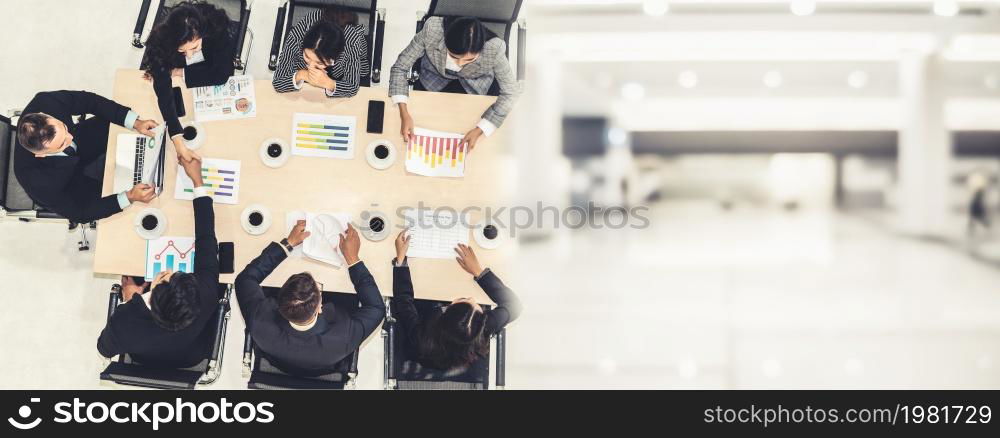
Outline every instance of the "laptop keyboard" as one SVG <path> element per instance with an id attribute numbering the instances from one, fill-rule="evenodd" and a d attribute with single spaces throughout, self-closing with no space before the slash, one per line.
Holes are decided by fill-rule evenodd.
<path id="1" fill-rule="evenodd" d="M 136 140 L 135 151 L 136 149 L 135 158 L 135 164 L 133 176 L 133 186 L 142 182 L 142 175 L 144 163 L 145 152 L 146 148 L 145 147 L 148 140 L 146 137 L 137 137 Z"/>

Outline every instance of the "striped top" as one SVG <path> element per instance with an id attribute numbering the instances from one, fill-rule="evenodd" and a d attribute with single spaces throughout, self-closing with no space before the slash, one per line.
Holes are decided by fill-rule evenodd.
<path id="1" fill-rule="evenodd" d="M 328 97 L 352 97 L 358 93 L 361 77 L 367 77 L 370 73 L 370 63 L 368 59 L 368 46 L 364 28 L 359 25 L 349 25 L 344 28 L 345 46 L 343 51 L 328 70 L 329 77 L 335 80 L 337 85 L 334 93 L 327 92 Z M 293 80 L 296 72 L 307 68 L 303 55 L 302 44 L 305 35 L 312 26 L 321 20 L 322 11 L 317 11 L 303 18 L 290 29 L 286 38 L 272 82 L 274 89 L 278 92 L 292 92 L 298 90 Z"/>

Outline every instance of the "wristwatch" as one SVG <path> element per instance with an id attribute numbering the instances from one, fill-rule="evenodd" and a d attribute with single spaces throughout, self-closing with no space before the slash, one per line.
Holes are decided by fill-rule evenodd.
<path id="1" fill-rule="evenodd" d="M 289 242 L 287 238 L 283 238 L 279 243 L 290 253 L 292 252 L 294 248 Z"/>

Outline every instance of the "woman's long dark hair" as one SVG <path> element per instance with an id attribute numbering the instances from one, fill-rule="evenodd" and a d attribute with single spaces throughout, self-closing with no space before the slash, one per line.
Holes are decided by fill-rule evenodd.
<path id="1" fill-rule="evenodd" d="M 497 35 L 485 27 L 479 19 L 472 17 L 464 17 L 450 16 L 443 19 L 443 27 L 445 31 L 445 44 L 448 50 L 457 55 L 462 55 L 482 52 L 486 42 L 493 38 L 497 38 Z"/>
<path id="2" fill-rule="evenodd" d="M 485 330 L 486 317 L 484 313 L 475 311 L 472 305 L 465 303 L 449 305 L 442 313 L 435 313 L 426 319 L 418 338 L 417 347 L 421 363 L 429 367 L 445 370 L 468 366 L 480 358 L 489 355 L 489 337 Z"/>
<path id="3" fill-rule="evenodd" d="M 230 21 L 225 11 L 202 1 L 192 1 L 183 2 L 169 9 L 162 20 L 154 26 L 146 42 L 146 57 L 143 64 L 143 69 L 149 73 L 164 71 L 185 66 L 185 60 L 183 55 L 177 51 L 180 46 L 198 37 L 214 41 L 228 33 Z"/>

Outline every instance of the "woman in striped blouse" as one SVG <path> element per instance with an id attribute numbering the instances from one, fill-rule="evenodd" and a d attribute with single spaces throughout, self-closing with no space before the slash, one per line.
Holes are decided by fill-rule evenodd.
<path id="1" fill-rule="evenodd" d="M 368 46 L 363 27 L 355 24 L 338 25 L 335 20 L 336 10 L 329 9 L 322 11 L 318 11 L 303 18 L 291 28 L 287 36 L 272 83 L 276 92 L 289 92 L 300 90 L 304 83 L 324 89 L 328 97 L 352 97 L 356 95 L 362 79 L 370 74 L 370 64 L 368 60 Z"/>

